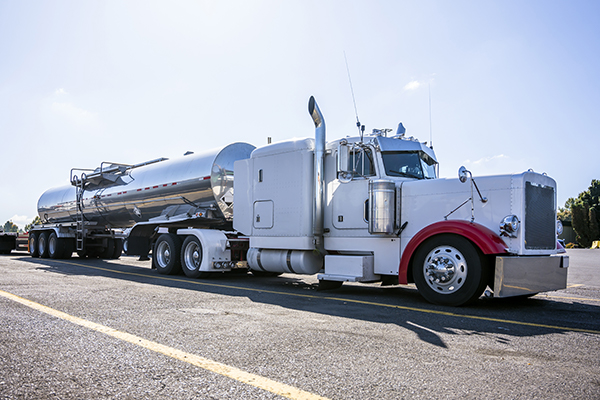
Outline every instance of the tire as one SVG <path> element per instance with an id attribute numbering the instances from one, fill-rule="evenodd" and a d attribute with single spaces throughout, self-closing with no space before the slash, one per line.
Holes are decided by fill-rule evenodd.
<path id="1" fill-rule="evenodd" d="M 114 249 L 113 253 L 111 257 L 113 259 L 118 259 L 121 255 L 123 251 L 123 240 L 121 239 L 114 239 Z"/>
<path id="2" fill-rule="evenodd" d="M 66 259 L 70 259 L 75 249 L 75 239 L 71 238 L 65 238 L 63 239 L 64 243 L 64 249 L 63 258 Z"/>
<path id="3" fill-rule="evenodd" d="M 45 232 L 40 233 L 38 240 L 38 251 L 39 257 L 44 258 L 48 258 L 49 256 L 48 246 L 49 240 L 49 232 L 47 231 L 43 231 Z"/>
<path id="4" fill-rule="evenodd" d="M 183 243 L 181 250 L 181 261 L 182 269 L 185 275 L 190 278 L 210 277 L 210 273 L 200 271 L 203 255 L 202 246 L 198 238 L 194 236 L 188 236 Z"/>
<path id="5" fill-rule="evenodd" d="M 48 240 L 47 244 L 48 250 L 48 256 L 53 259 L 58 259 L 62 258 L 65 251 L 65 243 L 64 239 L 58 238 L 58 237 L 55 231 L 51 231 L 48 236 Z"/>
<path id="6" fill-rule="evenodd" d="M 31 257 L 35 258 L 39 257 L 38 246 L 39 233 L 35 232 L 31 232 L 29 235 L 28 241 L 29 253 Z"/>
<path id="7" fill-rule="evenodd" d="M 181 240 L 176 234 L 164 233 L 156 241 L 153 251 L 153 258 L 157 271 L 161 274 L 169 275 L 178 273 L 181 269 L 180 259 L 181 245 Z"/>
<path id="8" fill-rule="evenodd" d="M 453 306 L 460 306 L 469 304 L 478 299 L 486 288 L 490 273 L 487 260 L 471 242 L 460 236 L 449 234 L 444 234 L 430 238 L 419 247 L 416 253 L 412 267 L 415 282 L 420 294 L 428 301 L 435 304 Z"/>
<path id="9" fill-rule="evenodd" d="M 115 246 L 114 239 L 108 237 L 107 242 L 107 246 L 103 248 L 99 256 L 102 259 L 112 259 L 114 254 Z"/>

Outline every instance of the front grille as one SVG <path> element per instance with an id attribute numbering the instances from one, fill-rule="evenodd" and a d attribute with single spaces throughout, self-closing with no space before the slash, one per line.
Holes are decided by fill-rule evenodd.
<path id="1" fill-rule="evenodd" d="M 555 227 L 556 221 L 554 205 L 554 188 L 552 187 L 526 182 L 525 193 L 526 200 L 525 207 L 525 249 L 554 249 L 556 245 Z"/>

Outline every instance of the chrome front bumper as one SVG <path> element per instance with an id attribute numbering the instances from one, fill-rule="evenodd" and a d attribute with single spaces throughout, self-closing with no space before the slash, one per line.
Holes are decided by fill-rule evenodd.
<path id="1" fill-rule="evenodd" d="M 494 297 L 507 297 L 527 295 L 542 292 L 565 289 L 567 284 L 567 274 L 569 262 L 569 258 L 566 254 L 556 256 L 496 256 L 494 286 Z"/>

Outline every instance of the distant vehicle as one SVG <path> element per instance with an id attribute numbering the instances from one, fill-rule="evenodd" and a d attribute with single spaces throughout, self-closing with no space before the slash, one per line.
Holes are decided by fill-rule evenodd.
<path id="1" fill-rule="evenodd" d="M 317 275 L 322 289 L 339 287 L 344 282 L 380 282 L 385 285 L 415 283 L 423 298 L 433 303 L 455 306 L 471 303 L 489 286 L 495 297 L 523 296 L 566 288 L 568 257 L 557 243 L 556 204 L 556 182 L 544 174 L 527 171 L 520 174 L 482 177 L 475 179 L 463 166 L 457 179 L 438 179 L 438 161 L 432 148 L 407 135 L 401 123 L 394 135 L 389 129 L 379 130 L 326 142 L 324 117 L 312 97 L 308 109 L 315 125 L 315 138 L 287 141 L 258 148 L 248 143 L 232 143 L 222 148 L 171 160 L 159 159 L 135 165 L 104 163 L 94 170 L 71 170 L 70 185 L 48 190 L 39 198 L 38 213 L 43 222 L 30 231 L 30 252 L 33 257 L 69 258 L 75 250 L 80 257 L 116 258 L 122 253 L 124 233 L 117 229 L 128 229 L 127 254 L 145 256 L 152 249 L 153 266 L 163 275 L 183 271 L 187 277 L 202 277 L 246 267 L 257 275 L 289 273 Z"/>
<path id="2" fill-rule="evenodd" d="M 0 227 L 0 254 L 10 254 L 13 250 L 24 251 L 28 251 L 28 233 L 4 232 L 2 227 Z"/>
<path id="3" fill-rule="evenodd" d="M 10 254 L 12 250 L 16 249 L 16 241 L 19 233 L 13 232 L 4 232 L 4 228 L 0 227 L 0 254 Z"/>

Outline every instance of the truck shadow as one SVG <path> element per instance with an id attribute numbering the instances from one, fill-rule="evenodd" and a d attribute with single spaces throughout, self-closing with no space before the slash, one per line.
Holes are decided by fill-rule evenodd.
<path id="1" fill-rule="evenodd" d="M 45 260 L 22 257 L 17 260 L 36 265 L 35 269 L 69 275 L 99 276 L 166 287 L 231 296 L 240 296 L 257 303 L 272 305 L 288 309 L 379 324 L 392 324 L 413 332 L 421 341 L 440 348 L 448 348 L 443 335 L 459 336 L 464 335 L 484 336 L 501 343 L 509 343 L 511 337 L 533 337 L 550 334 L 565 334 L 575 331 L 600 334 L 600 306 L 592 305 L 581 302 L 566 302 L 541 295 L 524 299 L 496 299 L 483 297 L 469 307 L 448 307 L 429 304 L 420 296 L 414 286 L 400 286 L 380 287 L 373 284 L 367 285 L 345 284 L 339 289 L 324 291 L 317 291 L 318 284 L 306 277 L 287 274 L 276 277 L 256 277 L 248 273 L 217 274 L 209 279 L 191 279 L 181 275 L 169 276 L 161 275 L 150 269 L 148 261 L 142 266 L 134 266 L 96 259 Z"/>

